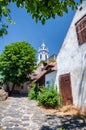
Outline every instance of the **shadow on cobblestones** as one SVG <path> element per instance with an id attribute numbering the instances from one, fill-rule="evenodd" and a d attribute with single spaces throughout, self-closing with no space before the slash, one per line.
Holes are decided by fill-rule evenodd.
<path id="1" fill-rule="evenodd" d="M 71 116 L 60 116 L 52 115 L 48 115 L 46 119 L 46 120 L 48 123 L 48 125 L 43 125 L 40 130 L 86 130 L 86 118 L 81 116 L 75 116 L 77 117 Z"/>
<path id="2" fill-rule="evenodd" d="M 58 126 L 65 130 L 75 130 L 73 129 L 78 130 L 85 130 L 86 128 L 86 117 L 78 116 L 65 116 L 60 118 L 61 124 L 61 126 Z"/>
<path id="3" fill-rule="evenodd" d="M 48 126 L 41 126 L 43 127 L 39 130 L 53 130 L 53 128 L 51 128 Z"/>

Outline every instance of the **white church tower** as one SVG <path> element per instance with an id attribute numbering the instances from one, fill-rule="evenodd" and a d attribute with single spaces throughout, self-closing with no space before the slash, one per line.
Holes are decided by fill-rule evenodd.
<path id="1" fill-rule="evenodd" d="M 49 53 L 48 48 L 46 48 L 44 41 L 38 51 L 38 62 L 37 60 L 38 65 L 41 61 L 44 61 L 48 59 L 49 57 Z"/>

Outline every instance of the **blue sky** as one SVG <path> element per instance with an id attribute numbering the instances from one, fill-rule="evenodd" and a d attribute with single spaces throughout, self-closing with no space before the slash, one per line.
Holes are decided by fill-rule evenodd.
<path id="1" fill-rule="evenodd" d="M 64 16 L 62 17 L 58 17 L 57 15 L 56 19 L 51 19 L 47 21 L 45 25 L 42 25 L 40 22 L 36 23 L 34 19 L 33 20 L 30 14 L 27 14 L 26 10 L 18 8 L 14 5 L 12 3 L 11 7 L 11 11 L 12 9 L 11 15 L 13 19 L 13 20 L 17 23 L 13 25 L 9 25 L 8 31 L 8 35 L 3 37 L 4 38 L 0 38 L 0 53 L 1 53 L 5 46 L 10 43 L 21 41 L 26 41 L 30 43 L 37 51 L 39 47 L 40 47 L 43 41 L 44 41 L 48 49 L 49 49 L 50 55 L 55 54 L 53 53 L 57 54 L 62 44 L 67 32 L 73 17 L 75 13 L 75 11 L 72 11 L 70 8 L 68 14 L 64 14 Z"/>

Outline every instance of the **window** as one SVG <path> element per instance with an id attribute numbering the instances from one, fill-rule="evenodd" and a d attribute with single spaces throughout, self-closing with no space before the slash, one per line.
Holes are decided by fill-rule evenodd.
<path id="1" fill-rule="evenodd" d="M 42 55 L 40 53 L 40 59 L 42 59 Z"/>
<path id="2" fill-rule="evenodd" d="M 86 42 L 86 15 L 84 16 L 75 24 L 76 26 L 77 37 L 79 45 L 81 45 Z"/>
<path id="3" fill-rule="evenodd" d="M 47 55 L 45 55 L 45 60 L 47 60 Z"/>
<path id="4" fill-rule="evenodd" d="M 47 89 L 49 89 L 50 83 L 50 81 L 46 81 Z"/>

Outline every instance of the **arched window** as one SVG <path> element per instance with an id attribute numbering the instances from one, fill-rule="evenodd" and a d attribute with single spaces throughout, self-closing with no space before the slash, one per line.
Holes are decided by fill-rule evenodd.
<path id="1" fill-rule="evenodd" d="M 40 59 L 42 59 L 42 54 L 40 54 Z"/>
<path id="2" fill-rule="evenodd" d="M 45 60 L 47 60 L 47 55 L 45 55 Z"/>

